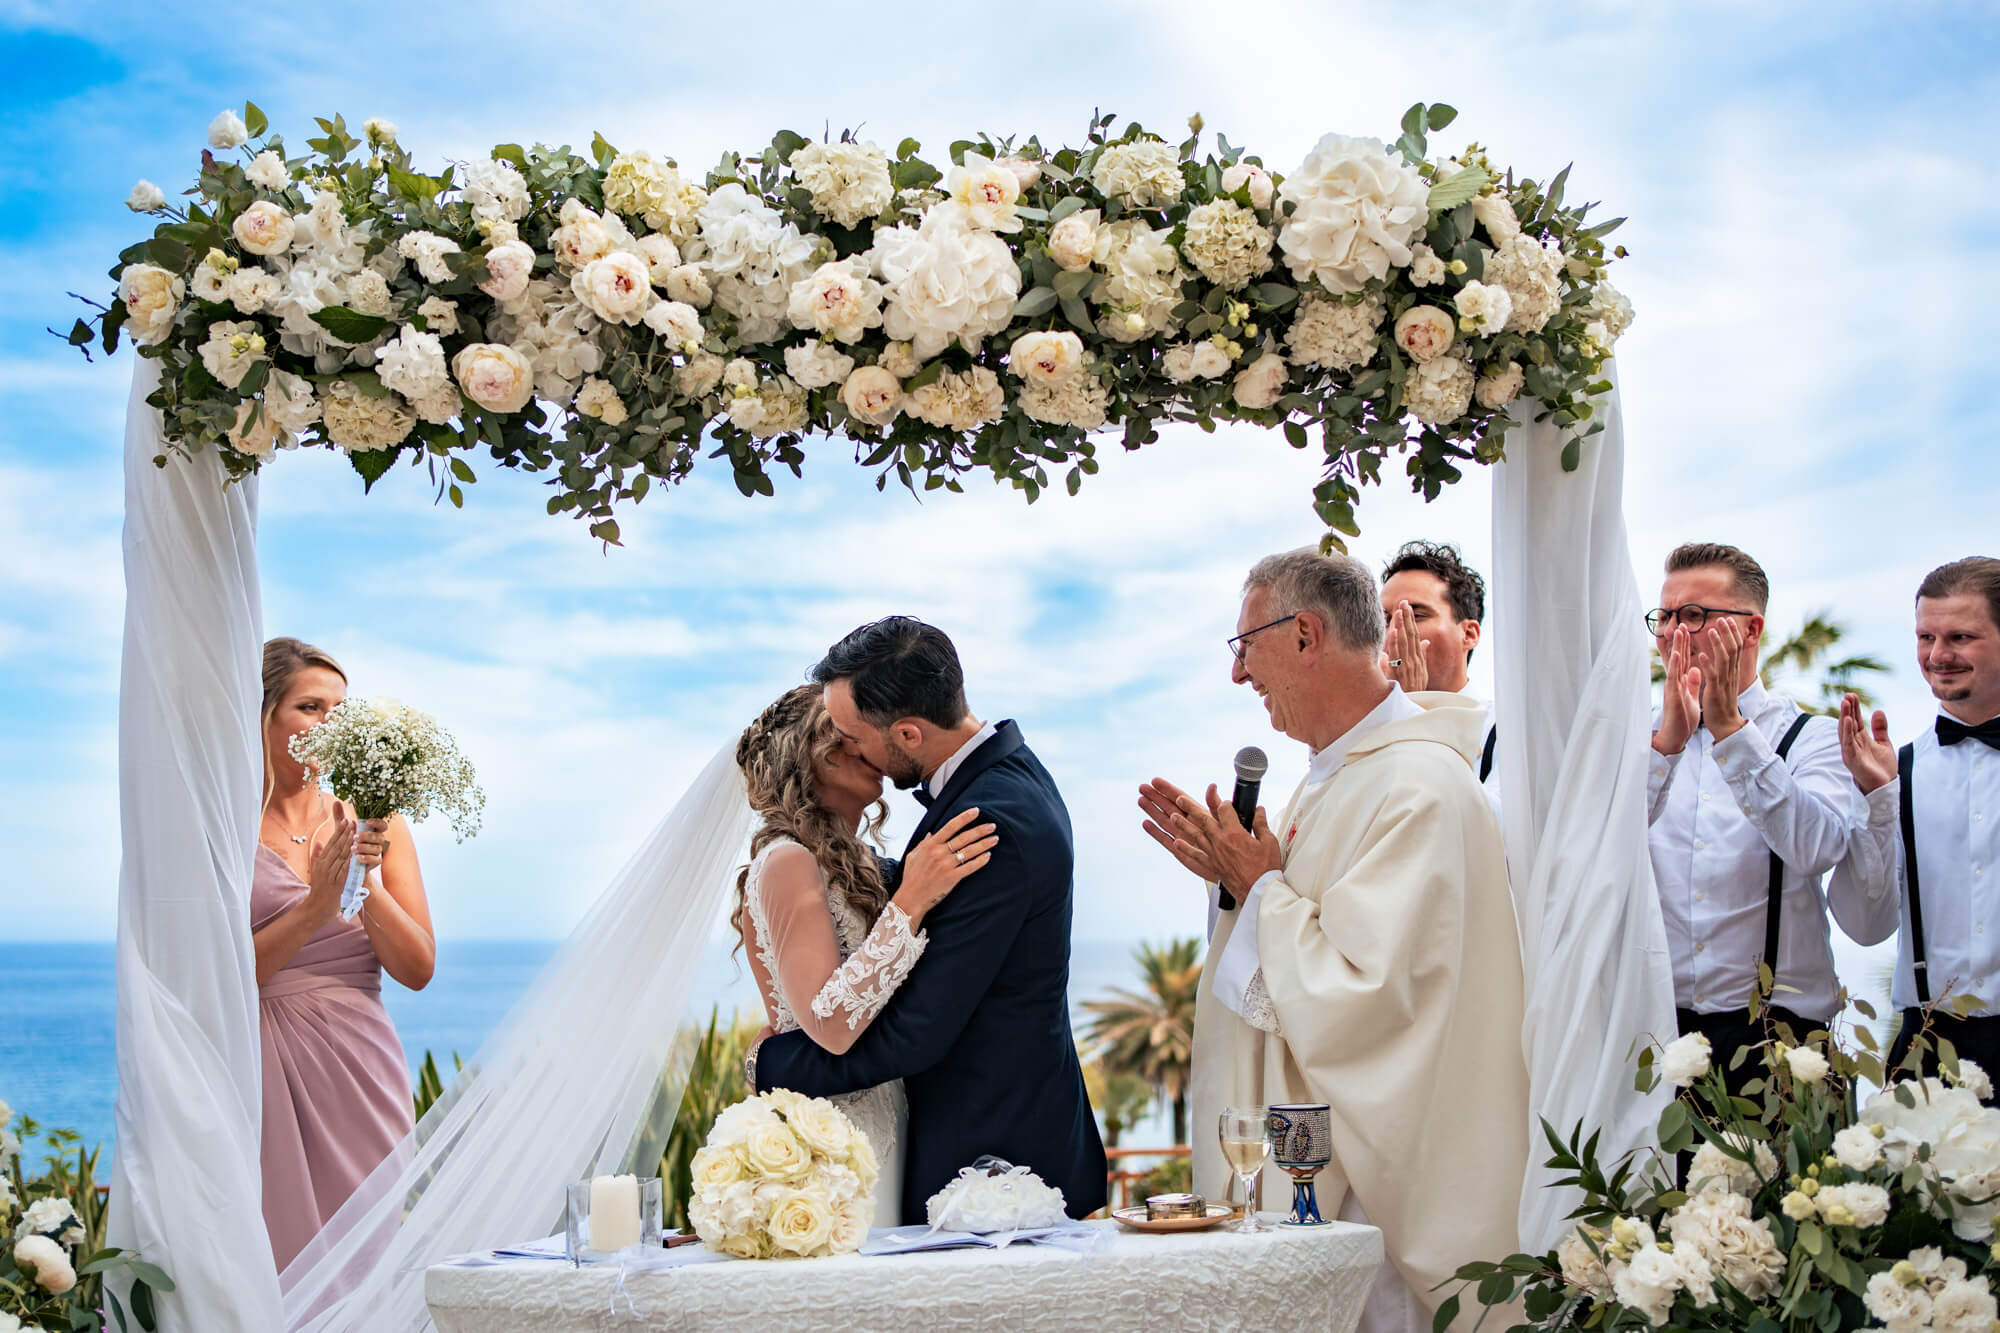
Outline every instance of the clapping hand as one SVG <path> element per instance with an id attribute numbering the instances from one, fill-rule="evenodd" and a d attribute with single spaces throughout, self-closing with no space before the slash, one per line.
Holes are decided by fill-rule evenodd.
<path id="1" fill-rule="evenodd" d="M 1701 721 L 1716 741 L 1727 739 L 1745 724 L 1738 702 L 1738 670 L 1746 635 L 1733 616 L 1712 616 L 1703 633 L 1705 646 L 1696 651 L 1696 662 L 1701 674 Z"/>
<path id="2" fill-rule="evenodd" d="M 1427 659 L 1428 643 L 1418 637 L 1413 611 L 1409 603 L 1404 600 L 1391 615 L 1385 638 L 1383 667 L 1385 674 L 1398 683 L 1406 693 L 1427 690 L 1429 671 Z"/>
<path id="3" fill-rule="evenodd" d="M 1268 871 L 1283 869 L 1282 847 L 1268 826 L 1264 808 L 1257 808 L 1252 828 L 1245 830 L 1233 807 L 1222 799 L 1215 784 L 1208 788 L 1206 806 L 1164 779 L 1156 779 L 1140 788 L 1140 806 L 1150 816 L 1144 826 L 1149 835 L 1168 849 L 1182 864 L 1208 882 L 1217 882 L 1240 901 L 1247 897 L 1249 888 Z"/>
<path id="4" fill-rule="evenodd" d="M 1842 759 L 1860 791 L 1866 795 L 1886 785 L 1898 777 L 1898 756 L 1890 739 L 1886 715 L 1880 710 L 1873 711 L 1872 721 L 1864 721 L 1860 701 L 1854 693 L 1843 695 L 1838 720 Z"/>
<path id="5" fill-rule="evenodd" d="M 1653 739 L 1652 748 L 1661 755 L 1674 755 L 1681 752 L 1700 723 L 1703 692 L 1703 668 L 1690 662 L 1691 652 L 1690 636 L 1685 628 L 1676 626 L 1671 640 L 1666 665 L 1666 675 L 1661 724 Z"/>

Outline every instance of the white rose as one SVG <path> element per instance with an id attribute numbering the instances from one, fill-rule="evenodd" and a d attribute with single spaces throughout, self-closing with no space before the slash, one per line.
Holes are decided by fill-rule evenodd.
<path id="1" fill-rule="evenodd" d="M 522 409 L 533 395 L 534 383 L 532 370 L 525 357 L 508 345 L 484 343 L 468 345 L 454 356 L 452 369 L 461 387 L 474 403 L 489 411 L 510 414 Z"/>
<path id="2" fill-rule="evenodd" d="M 1480 377 L 1475 388 L 1475 397 L 1482 406 L 1494 410 L 1502 409 L 1516 398 L 1524 384 L 1525 371 L 1518 363 L 1510 362 L 1503 371 Z M 1703 1056 L 1705 1070 L 1707 1057 L 1705 1050 Z M 1684 1083 L 1675 1086 L 1688 1086 Z"/>
<path id="3" fill-rule="evenodd" d="M 1171 205 L 1180 199 L 1184 186 L 1178 150 L 1159 140 L 1143 139 L 1104 147 L 1091 172 L 1091 183 L 1105 196 L 1125 199 L 1135 207 L 1145 208 Z"/>
<path id="4" fill-rule="evenodd" d="M 1049 234 L 1049 253 L 1059 267 L 1067 271 L 1080 271 L 1090 267 L 1094 259 L 1098 238 L 1099 210 L 1091 209 L 1072 214 L 1054 224 Z"/>
<path id="5" fill-rule="evenodd" d="M 399 130 L 395 123 L 385 118 L 375 117 L 364 121 L 363 129 L 366 140 L 372 145 L 379 147 L 396 141 Z"/>
<path id="6" fill-rule="evenodd" d="M 811 1254 L 827 1243 L 834 1223 L 832 1212 L 826 1201 L 812 1190 L 790 1191 L 774 1212 L 770 1224 L 771 1243 L 781 1252 L 801 1256 Z"/>
<path id="7" fill-rule="evenodd" d="M 645 259 L 628 251 L 616 251 L 588 262 L 573 276 L 572 285 L 574 293 L 593 314 L 608 324 L 633 325 L 639 323 L 655 300 L 649 267 Z"/>
<path id="8" fill-rule="evenodd" d="M 398 241 L 397 251 L 404 258 L 414 262 L 421 277 L 427 282 L 444 283 L 451 281 L 455 275 L 447 262 L 447 256 L 460 253 L 460 246 L 454 241 L 432 232 L 417 231 L 404 234 Z"/>
<path id="9" fill-rule="evenodd" d="M 1970 1279 L 1954 1279 L 1946 1282 L 1934 1295 L 1931 1316 L 1931 1328 L 1937 1333 L 1988 1333 L 2000 1313 L 2000 1306 L 1991 1290 L 1988 1278 L 1983 1276 Z"/>
<path id="10" fill-rule="evenodd" d="M 1951 1081 L 1955 1086 L 1970 1092 L 1980 1101 L 1990 1100 L 1993 1095 L 1993 1085 L 1986 1072 L 1976 1062 L 1962 1058 L 1957 1061 L 1958 1073 Z"/>
<path id="11" fill-rule="evenodd" d="M 503 303 L 514 301 L 525 293 L 534 271 L 535 253 L 525 241 L 513 240 L 493 247 L 485 257 L 489 276 L 478 284 L 481 291 Z"/>
<path id="12" fill-rule="evenodd" d="M 352 309 L 361 313 L 385 317 L 390 313 L 391 293 L 387 283 L 381 274 L 371 269 L 354 274 L 348 280 L 345 287 L 346 304 Z"/>
<path id="13" fill-rule="evenodd" d="M 664 288 L 672 271 L 681 265 L 680 252 L 669 237 L 655 233 L 639 238 L 635 244 L 635 251 L 646 259 L 649 268 L 650 280 L 655 287 Z"/>
<path id="14" fill-rule="evenodd" d="M 1490 238 L 1497 244 L 1507 242 L 1522 232 L 1511 201 L 1502 193 L 1487 193 L 1474 197 L 1471 204 L 1476 221 L 1485 228 Z"/>
<path id="15" fill-rule="evenodd" d="M 717 1191 L 742 1179 L 742 1161 L 732 1149 L 710 1143 L 697 1151 L 691 1162 L 691 1187 L 698 1192 Z"/>
<path id="16" fill-rule="evenodd" d="M 1821 1219 L 1830 1225 L 1873 1229 L 1887 1220 L 1890 1202 L 1887 1190 L 1878 1185 L 1861 1182 L 1821 1187 L 1813 1200 Z"/>
<path id="17" fill-rule="evenodd" d="M 1259 165 L 1240 161 L 1224 169 L 1221 181 L 1223 193 L 1232 195 L 1247 185 L 1251 204 L 1258 209 L 1269 209 L 1273 198 L 1274 181 Z"/>
<path id="18" fill-rule="evenodd" d="M 275 301 L 283 291 L 283 285 L 276 275 L 264 269 L 252 266 L 241 268 L 229 277 L 224 288 L 226 298 L 240 314 L 255 314 Z"/>
<path id="19" fill-rule="evenodd" d="M 1556 1247 L 1559 1266 L 1564 1278 L 1600 1301 L 1609 1299 L 1612 1294 L 1610 1278 L 1600 1255 L 1606 1238 L 1593 1228 L 1590 1240 L 1586 1238 L 1583 1227 L 1578 1226 L 1566 1234 Z M 1596 1241 L 1597 1251 L 1593 1252 L 1591 1238 Z"/>
<path id="20" fill-rule="evenodd" d="M 1855 1171 L 1866 1171 L 1878 1164 L 1882 1157 L 1882 1144 L 1866 1126 L 1857 1124 L 1848 1127 L 1836 1133 L 1832 1141 L 1832 1153 L 1844 1168 Z"/>
<path id="21" fill-rule="evenodd" d="M 1618 1302 L 1640 1313 L 1655 1327 L 1665 1323 L 1681 1285 L 1681 1269 L 1672 1255 L 1653 1245 L 1640 1248 L 1613 1276 L 1612 1285 Z"/>
<path id="22" fill-rule="evenodd" d="M 1781 1210 L 1787 1217 L 1795 1221 L 1800 1221 L 1816 1218 L 1817 1208 L 1812 1197 L 1799 1190 L 1795 1189 L 1784 1195 L 1780 1202 Z"/>
<path id="23" fill-rule="evenodd" d="M 83 1226 L 73 1206 L 67 1198 L 51 1196 L 40 1199 L 29 1205 L 23 1214 L 16 1232 L 17 1236 L 27 1234 L 44 1235 L 62 1245 L 72 1245 L 83 1238 Z"/>
<path id="24" fill-rule="evenodd" d="M 1275 353 L 1267 351 L 1235 375 L 1233 393 L 1234 401 L 1247 408 L 1259 410 L 1271 408 L 1284 393 L 1289 370 L 1284 358 Z"/>
<path id="25" fill-rule="evenodd" d="M 824 264 L 791 288 L 787 313 L 794 327 L 813 330 L 843 343 L 857 342 L 867 330 L 881 326 L 884 287 L 868 275 L 866 259 L 860 257 Z"/>
<path id="26" fill-rule="evenodd" d="M 815 1098 L 809 1099 L 789 1113 L 789 1123 L 804 1144 L 817 1154 L 837 1159 L 845 1155 L 856 1132 L 844 1114 L 828 1100 Z"/>
<path id="27" fill-rule="evenodd" d="M 891 341 L 884 349 L 877 363 L 900 379 L 907 379 L 915 375 L 922 365 L 922 359 L 916 355 L 913 345 L 906 341 Z"/>
<path id="28" fill-rule="evenodd" d="M 295 223 L 292 217 L 276 203 L 268 200 L 260 200 L 253 203 L 232 222 L 232 234 L 245 250 L 258 255 L 280 255 L 291 247 L 295 233 Z"/>
<path id="29" fill-rule="evenodd" d="M 1463 328 L 1469 320 L 1471 326 L 1467 331 L 1490 335 L 1498 334 L 1504 327 L 1512 311 L 1512 298 L 1505 288 L 1471 280 L 1459 291 L 1455 304 Z"/>
<path id="30" fill-rule="evenodd" d="M 1449 272 L 1445 263 L 1429 246 L 1419 243 L 1412 246 L 1412 260 L 1407 271 L 1413 286 L 1427 287 L 1443 281 Z"/>
<path id="31" fill-rule="evenodd" d="M 602 217 L 572 198 L 565 204 L 561 214 L 561 222 L 551 242 L 551 248 L 560 266 L 567 271 L 573 271 L 607 254 L 613 247 L 613 238 Z"/>
<path id="32" fill-rule="evenodd" d="M 607 426 L 618 426 L 628 419 L 628 411 L 613 385 L 607 381 L 594 376 L 585 380 L 574 401 L 575 410 L 582 415 L 600 420 Z"/>
<path id="33" fill-rule="evenodd" d="M 432 295 L 425 298 L 418 306 L 416 314 L 425 321 L 428 331 L 441 335 L 449 335 L 457 330 L 456 302 Z"/>
<path id="34" fill-rule="evenodd" d="M 701 309 L 707 308 L 714 296 L 706 276 L 698 266 L 693 264 L 682 264 L 669 271 L 666 287 L 667 295 L 673 300 Z"/>
<path id="35" fill-rule="evenodd" d="M 1932 1316 L 1932 1299 L 1928 1288 L 1920 1283 L 1907 1287 L 1890 1272 L 1878 1272 L 1869 1279 L 1864 1294 L 1864 1304 L 1869 1313 L 1891 1330 L 1918 1330 L 1928 1326 Z"/>
<path id="36" fill-rule="evenodd" d="M 63 1295 L 76 1286 L 77 1276 L 63 1248 L 54 1241 L 39 1235 L 29 1235 L 17 1240 L 13 1253 L 15 1263 L 26 1273 L 32 1273 L 34 1282 L 52 1295 Z"/>
<path id="37" fill-rule="evenodd" d="M 1711 1068 L 1711 1043 L 1705 1034 L 1695 1032 L 1682 1035 L 1663 1049 L 1660 1064 L 1661 1077 L 1673 1087 L 1686 1088 L 1708 1074 Z"/>
<path id="38" fill-rule="evenodd" d="M 1824 1080 L 1830 1069 L 1829 1061 L 1817 1050 L 1809 1046 L 1790 1047 L 1784 1055 L 1792 1077 L 1801 1083 L 1818 1084 Z"/>
<path id="39" fill-rule="evenodd" d="M 646 326 L 679 350 L 688 350 L 691 345 L 699 345 L 705 336 L 698 311 L 690 305 L 680 301 L 664 300 L 653 305 L 644 316 Z"/>
<path id="40" fill-rule="evenodd" d="M 1387 278 L 1390 268 L 1408 265 L 1413 257 L 1412 244 L 1421 239 L 1428 221 L 1428 185 L 1415 169 L 1388 154 L 1380 140 L 1330 134 L 1322 138 L 1297 171 L 1286 178 L 1278 194 L 1295 207 L 1281 225 L 1279 244 L 1297 281 L 1317 280 L 1334 294 L 1360 291 L 1369 282 Z"/>
<path id="41" fill-rule="evenodd" d="M 165 198 L 163 191 L 149 180 L 141 179 L 133 188 L 126 201 L 126 206 L 136 213 L 145 213 L 164 208 Z"/>
<path id="42" fill-rule="evenodd" d="M 853 358 L 824 343 L 813 342 L 803 346 L 785 348 L 784 357 L 787 373 L 797 384 L 807 390 L 842 383 L 856 366 Z"/>
<path id="43" fill-rule="evenodd" d="M 858 367 L 850 373 L 842 387 L 841 400 L 851 418 L 871 428 L 888 426 L 900 412 L 903 395 L 901 384 L 893 374 L 879 365 Z"/>
<path id="44" fill-rule="evenodd" d="M 1018 378 L 1045 385 L 1053 385 L 1069 379 L 1079 371 L 1083 363 L 1084 349 L 1080 337 L 1072 331 L 1032 331 L 1019 336 L 1011 346 L 1007 360 L 1008 369 Z"/>
<path id="45" fill-rule="evenodd" d="M 965 208 L 972 226 L 991 231 L 1015 233 L 1022 225 L 1015 211 L 1021 188 L 1018 176 L 1010 169 L 985 156 L 967 150 L 962 165 L 954 166 L 946 177 L 945 186 L 948 196 Z"/>
<path id="46" fill-rule="evenodd" d="M 283 158 L 276 151 L 266 150 L 257 154 L 245 173 L 248 180 L 253 184 L 270 191 L 281 191 L 289 185 L 291 177 Z"/>
<path id="47" fill-rule="evenodd" d="M 250 137 L 246 126 L 233 110 L 225 110 L 216 116 L 208 127 L 207 136 L 210 147 L 217 150 L 229 150 L 241 146 Z"/>
<path id="48" fill-rule="evenodd" d="M 1455 323 L 1447 312 L 1435 306 L 1416 305 L 1410 308 L 1397 318 L 1393 332 L 1396 343 L 1411 359 L 1420 365 L 1435 360 L 1449 350 L 1455 340 Z"/>
<path id="49" fill-rule="evenodd" d="M 833 1254 L 855 1253 L 866 1240 L 870 1229 L 872 1211 L 866 1199 L 844 1203 L 835 1212 L 827 1243 L 829 1251 Z"/>
<path id="50" fill-rule="evenodd" d="M 689 399 L 698 399 L 712 391 L 720 381 L 725 364 L 722 358 L 704 351 L 693 354 L 687 363 L 675 371 L 675 385 L 678 392 Z"/>

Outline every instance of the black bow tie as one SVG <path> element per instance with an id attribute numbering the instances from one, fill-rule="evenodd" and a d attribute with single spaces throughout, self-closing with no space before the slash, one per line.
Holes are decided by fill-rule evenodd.
<path id="1" fill-rule="evenodd" d="M 920 782 L 917 786 L 911 789 L 911 794 L 923 807 L 929 808 L 935 799 L 926 782 Z"/>
<path id="2" fill-rule="evenodd" d="M 1979 724 L 1968 726 L 1947 715 L 1940 714 L 1936 720 L 1935 728 L 1939 744 L 1943 746 L 1955 745 L 1968 738 L 1977 740 L 1996 750 L 2000 750 L 2000 716 Z"/>

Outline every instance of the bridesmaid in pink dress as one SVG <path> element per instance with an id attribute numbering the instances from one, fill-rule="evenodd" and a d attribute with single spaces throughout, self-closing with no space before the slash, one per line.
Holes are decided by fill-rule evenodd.
<path id="1" fill-rule="evenodd" d="M 266 797 L 253 883 L 251 911 L 260 999 L 263 1101 L 262 1136 L 263 1208 L 278 1269 L 282 1271 L 376 1167 L 413 1129 L 413 1104 L 405 1054 L 380 999 L 382 970 L 410 989 L 424 988 L 433 974 L 436 947 L 410 829 L 401 816 L 356 825 L 343 805 L 322 793 L 287 750 L 290 737 L 317 724 L 346 694 L 346 677 L 332 657 L 295 639 L 267 642 L 263 667 Z M 350 847 L 357 847 L 370 869 L 371 895 L 354 921 L 341 921 L 338 908 Z"/>

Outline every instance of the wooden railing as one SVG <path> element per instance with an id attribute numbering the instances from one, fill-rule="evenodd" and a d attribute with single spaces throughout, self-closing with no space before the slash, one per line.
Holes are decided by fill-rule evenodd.
<path id="1" fill-rule="evenodd" d="M 1125 1207 L 1134 1204 L 1133 1191 L 1137 1184 L 1166 1161 L 1190 1158 L 1192 1150 L 1188 1145 L 1175 1145 L 1162 1148 L 1134 1148 L 1124 1147 L 1107 1149 L 1107 1185 L 1112 1207 Z M 1147 1159 L 1144 1167 L 1133 1167 L 1125 1164 L 1133 1159 Z"/>

